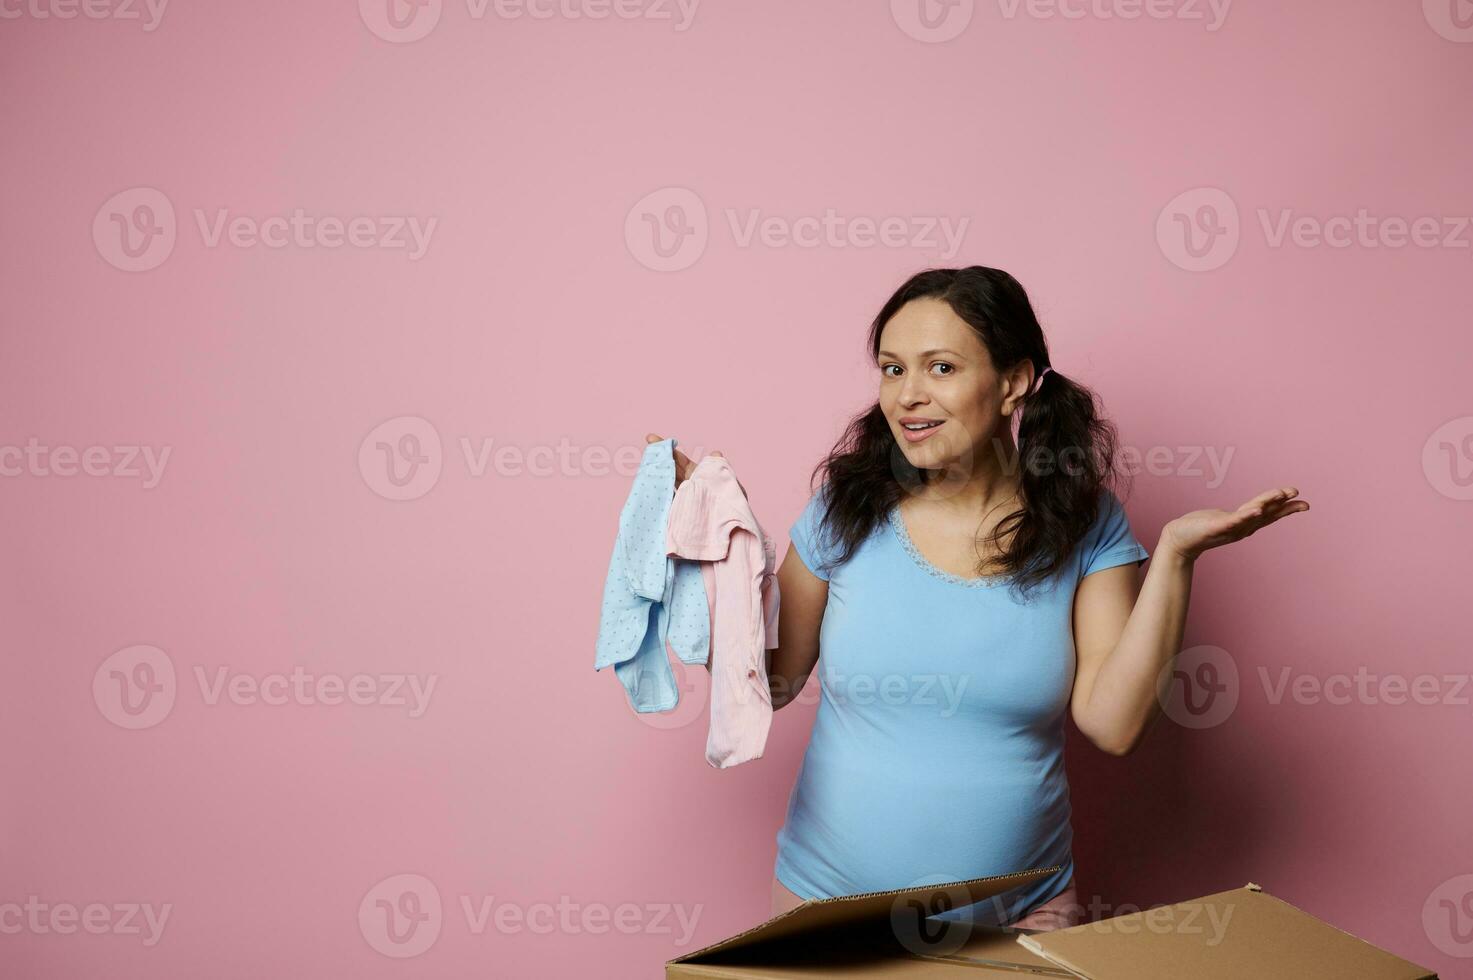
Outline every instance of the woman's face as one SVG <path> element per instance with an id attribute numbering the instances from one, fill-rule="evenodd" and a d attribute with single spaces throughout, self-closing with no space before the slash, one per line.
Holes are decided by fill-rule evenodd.
<path id="1" fill-rule="evenodd" d="M 877 362 L 881 375 L 879 401 L 895 439 L 910 464 L 918 469 L 961 468 L 970 471 L 986 465 L 981 455 L 991 443 L 991 436 L 1006 420 L 1002 413 L 1006 401 L 1009 411 L 1023 389 L 1016 382 L 998 374 L 978 335 L 942 299 L 926 298 L 911 301 L 901 308 L 882 329 Z M 915 432 L 906 424 L 934 423 Z"/>

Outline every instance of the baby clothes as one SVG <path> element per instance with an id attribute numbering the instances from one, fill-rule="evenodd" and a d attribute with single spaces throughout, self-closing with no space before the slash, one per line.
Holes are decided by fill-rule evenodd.
<path id="1" fill-rule="evenodd" d="M 666 528 L 674 494 L 675 473 L 674 438 L 647 445 L 632 488 L 620 514 L 618 533 L 608 566 L 596 652 L 595 671 L 612 664 L 635 713 L 666 711 L 676 706 L 680 696 L 666 653 L 667 643 L 684 664 L 705 664 L 709 658 L 710 610 L 700 564 L 666 555 Z"/>
<path id="2" fill-rule="evenodd" d="M 708 591 L 711 633 L 711 713 L 706 752 L 706 761 L 716 768 L 727 768 L 762 756 L 773 713 L 767 675 L 765 649 L 777 648 L 780 596 L 775 571 L 775 547 L 756 520 L 728 462 L 722 456 L 703 457 L 677 491 L 668 517 L 667 554 L 700 561 Z"/>

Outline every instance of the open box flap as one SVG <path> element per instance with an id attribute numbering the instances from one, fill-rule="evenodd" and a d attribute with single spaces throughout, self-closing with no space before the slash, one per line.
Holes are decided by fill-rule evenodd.
<path id="1" fill-rule="evenodd" d="M 1435 973 L 1361 940 L 1251 885 L 1184 902 L 1049 932 L 1018 935 L 1017 943 L 1087 980 L 1225 980 L 1250 976 L 1262 980 L 1424 980 L 1436 977 Z"/>
<path id="2" fill-rule="evenodd" d="M 712 954 L 722 953 L 837 927 L 855 925 L 866 922 L 890 920 L 898 896 L 913 896 L 928 906 L 934 905 L 937 897 L 944 896 L 954 902 L 961 894 L 968 897 L 966 904 L 972 904 L 1059 872 L 1063 866 L 1054 866 L 973 879 L 828 898 L 807 900 L 801 905 L 734 936 L 670 961 L 672 965 L 695 961 Z"/>

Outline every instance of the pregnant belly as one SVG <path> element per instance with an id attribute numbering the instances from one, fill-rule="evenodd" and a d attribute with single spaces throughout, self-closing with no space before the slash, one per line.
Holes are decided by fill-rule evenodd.
<path id="1" fill-rule="evenodd" d="M 831 895 L 901 887 L 917 880 L 957 880 L 1058 863 L 1066 860 L 1071 842 L 1068 793 L 1061 766 L 1048 766 L 1007 779 L 993 767 L 973 760 L 920 759 L 902 766 L 814 765 L 806 758 L 783 831 L 789 859 L 800 866 Z"/>

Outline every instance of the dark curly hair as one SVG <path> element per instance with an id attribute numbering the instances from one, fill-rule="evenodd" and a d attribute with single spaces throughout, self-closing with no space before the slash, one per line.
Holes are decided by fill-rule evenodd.
<path id="1" fill-rule="evenodd" d="M 1017 450 L 1022 462 L 1019 508 L 1002 517 L 986 542 L 1014 591 L 1025 594 L 1057 573 L 1098 517 L 1102 491 L 1124 481 L 1115 468 L 1117 434 L 1091 390 L 1050 369 L 1013 417 Z M 878 401 L 850 420 L 845 433 L 812 473 L 810 487 L 821 482 L 823 527 L 836 553 L 824 566 L 842 563 L 876 529 L 910 488 L 923 485 L 923 475 L 904 458 Z M 869 350 L 877 360 L 882 329 L 910 301 L 930 297 L 945 301 L 976 333 L 998 371 L 1006 371 L 1026 359 L 1040 372 L 1051 365 L 1043 332 L 1023 286 L 1007 272 L 981 265 L 958 269 L 930 269 L 914 275 L 891 296 L 870 326 Z M 1016 528 L 1008 548 L 999 543 Z"/>

